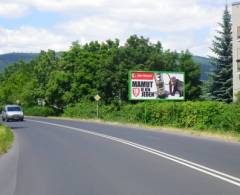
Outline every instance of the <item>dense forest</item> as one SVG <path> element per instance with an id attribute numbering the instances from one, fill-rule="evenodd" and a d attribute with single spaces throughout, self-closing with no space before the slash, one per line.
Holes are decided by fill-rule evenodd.
<path id="1" fill-rule="evenodd" d="M 51 50 L 47 51 L 43 51 L 35 58 L 29 62 L 20 61 L 9 66 L 0 74 L 0 104 L 15 103 L 18 99 L 22 105 L 29 106 L 33 106 L 37 104 L 37 99 L 41 98 L 45 100 L 47 106 L 56 108 L 62 110 L 68 105 L 73 105 L 83 100 L 93 100 L 94 95 L 98 94 L 102 97 L 102 101 L 106 104 L 121 100 L 123 102 L 128 100 L 127 94 L 128 70 L 157 70 L 180 71 L 185 72 L 186 76 L 186 99 L 191 100 L 198 99 L 201 94 L 200 69 L 199 65 L 194 62 L 189 51 L 184 51 L 178 54 L 176 51 L 164 50 L 160 42 L 152 43 L 146 38 L 134 35 L 129 37 L 124 45 L 120 45 L 119 40 L 108 40 L 104 42 L 92 42 L 82 45 L 75 41 L 68 51 L 59 54 Z"/>

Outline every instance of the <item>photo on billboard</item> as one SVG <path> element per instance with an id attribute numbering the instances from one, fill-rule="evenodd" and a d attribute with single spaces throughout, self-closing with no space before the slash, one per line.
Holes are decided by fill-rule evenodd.
<path id="1" fill-rule="evenodd" d="M 184 100 L 185 98 L 185 76 L 183 72 L 172 72 L 150 71 L 129 71 L 129 100 Z"/>

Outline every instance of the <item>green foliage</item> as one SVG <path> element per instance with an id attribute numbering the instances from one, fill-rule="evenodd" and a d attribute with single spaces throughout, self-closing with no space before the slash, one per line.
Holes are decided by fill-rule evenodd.
<path id="1" fill-rule="evenodd" d="M 192 56 L 187 50 L 186 52 L 182 52 L 179 57 L 179 67 L 177 67 L 179 71 L 181 71 L 185 72 L 185 85 L 186 99 L 190 100 L 197 99 L 198 99 L 201 94 L 201 90 L 200 73 L 200 66 L 194 63 L 193 64 Z"/>
<path id="2" fill-rule="evenodd" d="M 214 118 L 214 128 L 222 130 L 226 130 L 231 132 L 240 133 L 240 119 L 239 121 L 240 115 L 240 105 L 232 104 L 227 105 L 225 104 L 223 108 L 222 113 L 218 115 Z"/>
<path id="3" fill-rule="evenodd" d="M 58 113 L 55 109 L 47 107 L 43 107 L 36 106 L 32 107 L 28 107 L 24 108 L 24 114 L 30 116 L 43 116 L 45 117 L 50 116 L 54 116 L 58 115 Z"/>
<path id="4" fill-rule="evenodd" d="M 7 152 L 7 151 L 10 147 L 12 144 L 14 139 L 14 135 L 12 131 L 8 128 L 0 124 L 0 154 Z"/>
<path id="5" fill-rule="evenodd" d="M 83 102 L 78 103 L 74 106 L 69 106 L 65 108 L 63 116 L 73 117 L 77 117 L 81 116 L 81 118 L 88 119 L 92 118 L 96 118 L 97 117 L 96 108 L 96 104 L 92 103 L 94 102 L 85 101 Z"/>
<path id="6" fill-rule="evenodd" d="M 199 65 L 194 62 L 191 54 L 187 51 L 179 53 L 169 51 L 169 50 L 164 51 L 160 42 L 154 44 L 145 38 L 134 35 L 129 37 L 124 45 L 120 46 L 118 39 L 114 40 L 109 40 L 101 43 L 96 41 L 81 45 L 77 42 L 74 42 L 69 50 L 58 54 L 54 51 L 50 50 L 46 52 L 42 51 L 36 58 L 29 62 L 19 62 L 7 67 L 0 75 L 0 104 L 12 104 L 19 100 L 22 106 L 27 107 L 36 106 L 39 98 L 45 100 L 47 107 L 52 107 L 62 111 L 66 108 L 83 100 L 93 101 L 93 97 L 97 94 L 101 96 L 104 104 L 112 104 L 115 102 L 128 102 L 128 70 L 159 70 L 178 71 L 185 72 L 186 78 L 186 98 L 190 100 L 199 98 L 201 91 L 199 78 L 200 76 L 200 70 Z"/>
<path id="7" fill-rule="evenodd" d="M 233 87 L 232 84 L 232 29 L 231 16 L 228 10 L 228 9 L 227 5 L 223 16 L 223 21 L 220 25 L 222 31 L 218 31 L 218 36 L 215 36 L 215 40 L 213 42 L 213 46 L 212 50 L 216 56 L 211 58 L 211 62 L 214 68 L 214 70 L 211 76 L 211 84 L 209 88 L 210 96 L 213 100 L 221 101 L 228 102 L 226 103 L 232 102 Z"/>
<path id="8" fill-rule="evenodd" d="M 240 105 L 209 101 L 201 102 L 193 102 L 190 101 L 186 102 L 151 102 L 134 104 L 114 105 L 100 105 L 99 112 L 100 113 L 99 117 L 104 120 L 113 121 L 127 122 L 132 123 L 145 123 L 145 105 L 147 109 L 146 116 L 147 124 L 158 126 L 167 126 L 183 128 L 192 128 L 198 130 L 219 130 L 227 132 L 231 132 L 240 133 Z M 96 118 L 96 104 L 89 102 L 83 102 L 74 106 L 66 108 L 63 115 L 69 117 L 92 118 Z"/>

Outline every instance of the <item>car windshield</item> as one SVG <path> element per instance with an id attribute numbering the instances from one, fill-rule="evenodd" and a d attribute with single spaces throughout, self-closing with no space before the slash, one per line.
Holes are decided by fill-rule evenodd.
<path id="1" fill-rule="evenodd" d="M 20 107 L 16 107 L 18 106 L 14 107 L 7 107 L 7 111 L 13 112 L 16 111 L 21 111 Z"/>

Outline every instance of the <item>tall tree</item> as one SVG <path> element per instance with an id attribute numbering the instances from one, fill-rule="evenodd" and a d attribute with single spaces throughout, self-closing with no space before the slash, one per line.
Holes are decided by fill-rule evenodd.
<path id="1" fill-rule="evenodd" d="M 213 51 L 215 55 L 215 57 L 211 57 L 211 62 L 214 68 L 214 72 L 210 75 L 211 83 L 209 89 L 210 98 L 214 100 L 227 102 L 228 103 L 232 101 L 232 89 L 233 91 L 232 82 L 232 29 L 231 16 L 228 9 L 228 7 L 226 4 L 225 10 L 223 16 L 223 22 L 219 24 L 221 28 L 221 30 L 216 32 L 218 33 L 218 34 L 213 42 L 212 52 Z"/>
<path id="2" fill-rule="evenodd" d="M 122 47 L 119 40 L 109 40 L 101 43 L 97 41 L 92 42 L 82 45 L 75 41 L 68 51 L 57 53 L 51 50 L 46 52 L 42 51 L 35 59 L 27 63 L 19 62 L 7 67 L 4 72 L 0 73 L 0 104 L 11 103 L 15 103 L 17 99 L 27 106 L 36 105 L 38 97 L 46 100 L 46 106 L 51 106 L 63 110 L 66 106 L 75 104 L 83 100 L 94 100 L 94 96 L 98 93 L 101 97 L 105 104 L 128 101 L 128 70 L 159 70 L 180 71 L 186 73 L 186 97 L 188 100 L 198 98 L 200 91 L 199 75 L 200 76 L 199 66 L 193 62 L 191 54 L 188 51 L 179 53 L 168 50 L 164 50 L 160 42 L 156 43 L 152 43 L 146 38 L 133 35 L 126 42 Z"/>
<path id="3" fill-rule="evenodd" d="M 184 52 L 180 52 L 178 60 L 179 64 L 175 69 L 171 69 L 174 71 L 180 71 L 185 72 L 185 91 L 186 99 L 189 100 L 193 100 L 198 99 L 201 94 L 201 90 L 200 71 L 200 66 L 193 61 L 191 53 L 188 50 Z"/>

